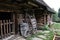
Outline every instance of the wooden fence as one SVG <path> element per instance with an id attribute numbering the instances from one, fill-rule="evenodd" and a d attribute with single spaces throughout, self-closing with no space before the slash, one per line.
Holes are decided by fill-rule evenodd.
<path id="1" fill-rule="evenodd" d="M 0 38 L 2 38 L 15 33 L 15 23 L 10 20 L 0 20 Z"/>

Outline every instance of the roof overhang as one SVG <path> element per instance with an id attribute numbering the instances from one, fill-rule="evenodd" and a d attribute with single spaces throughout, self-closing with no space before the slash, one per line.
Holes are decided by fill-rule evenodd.
<path id="1" fill-rule="evenodd" d="M 51 8 L 42 0 L 34 0 L 34 2 L 36 2 L 41 5 L 45 6 L 47 11 L 53 13 L 55 13 L 55 11 Z"/>

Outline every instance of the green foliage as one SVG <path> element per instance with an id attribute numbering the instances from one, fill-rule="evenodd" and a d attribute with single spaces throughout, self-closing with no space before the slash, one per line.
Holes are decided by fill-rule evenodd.
<path id="1" fill-rule="evenodd" d="M 40 32 L 38 32 L 37 35 L 44 35 L 44 33 Z"/>
<path id="2" fill-rule="evenodd" d="M 53 40 L 54 35 L 53 31 L 50 31 L 48 36 L 46 37 L 48 38 L 44 40 Z"/>
<path id="3" fill-rule="evenodd" d="M 60 17 L 60 9 L 59 7 L 58 14 L 59 19 Z"/>
<path id="4" fill-rule="evenodd" d="M 26 40 L 32 40 L 32 39 L 31 35 L 30 37 L 27 37 Z"/>
<path id="5" fill-rule="evenodd" d="M 55 29 L 60 29 L 60 23 L 55 23 L 51 26 Z"/>
<path id="6" fill-rule="evenodd" d="M 54 15 L 53 13 L 53 19 L 52 17 L 53 21 L 58 21 L 59 20 L 58 13 L 56 11 Z"/>
<path id="7" fill-rule="evenodd" d="M 49 30 L 49 28 L 47 24 L 39 28 L 41 30 Z"/>
<path id="8" fill-rule="evenodd" d="M 41 32 L 35 33 L 37 34 L 32 35 L 25 40 L 33 40 L 31 39 L 35 37 L 38 38 L 39 38 L 43 40 L 53 40 L 54 35 L 53 31 L 48 32 L 50 33 Z M 42 35 L 46 36 L 46 38 L 39 37 L 39 35 Z M 43 34 L 48 34 L 46 35 Z"/>
<path id="9" fill-rule="evenodd" d="M 60 35 L 60 30 L 59 32 L 60 28 L 60 23 L 55 23 L 50 27 L 53 27 L 51 28 L 55 30 L 52 30 L 56 33 L 54 34 Z"/>

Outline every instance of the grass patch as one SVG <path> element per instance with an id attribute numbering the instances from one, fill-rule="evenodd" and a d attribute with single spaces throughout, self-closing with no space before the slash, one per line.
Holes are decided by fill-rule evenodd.
<path id="1" fill-rule="evenodd" d="M 59 31 L 60 30 L 60 23 L 55 23 L 53 25 L 51 25 L 52 29 L 55 29 L 53 30 L 55 32 L 55 34 L 60 35 L 60 31 Z M 58 29 L 56 30 L 56 29 Z M 54 30 L 55 30 L 55 31 Z"/>
<path id="2" fill-rule="evenodd" d="M 42 35 L 44 34 L 39 32 L 37 33 L 32 35 L 26 38 L 26 40 L 32 40 L 32 38 L 37 37 L 39 36 L 37 35 Z"/>
<path id="3" fill-rule="evenodd" d="M 27 37 L 26 40 L 32 40 L 32 39 L 31 35 L 30 37 Z"/>
<path id="4" fill-rule="evenodd" d="M 54 34 L 54 32 L 50 30 L 50 27 L 49 29 L 48 25 L 43 26 L 46 27 L 43 29 L 46 31 L 50 31 L 50 32 L 46 34 L 48 35 L 46 37 L 48 38 L 42 40 L 53 40 Z M 44 33 L 44 31 L 43 32 L 39 32 L 33 35 L 32 35 L 25 40 L 32 40 L 32 38 L 37 37 L 38 39 L 38 35 L 43 35 L 47 33 Z M 52 25 L 54 28 L 55 25 L 56 24 Z M 55 26 L 55 28 L 56 28 L 56 27 Z"/>
<path id="5" fill-rule="evenodd" d="M 55 29 L 60 29 L 60 23 L 55 23 L 51 26 Z"/>
<path id="6" fill-rule="evenodd" d="M 46 37 L 48 38 L 43 40 L 53 40 L 54 34 L 52 31 L 50 31 L 48 36 Z"/>
<path id="7" fill-rule="evenodd" d="M 33 34 L 33 35 L 27 37 L 26 40 L 32 40 L 32 38 L 39 36 L 37 34 Z"/>
<path id="8" fill-rule="evenodd" d="M 40 32 L 38 33 L 36 34 L 38 35 L 43 35 L 45 34 Z"/>

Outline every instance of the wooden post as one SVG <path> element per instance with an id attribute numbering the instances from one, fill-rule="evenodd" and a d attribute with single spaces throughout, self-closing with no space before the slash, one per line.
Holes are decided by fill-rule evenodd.
<path id="1" fill-rule="evenodd" d="M 45 11 L 45 13 L 46 23 L 47 25 L 48 20 L 47 16 L 48 17 L 47 11 Z"/>
<path id="2" fill-rule="evenodd" d="M 11 32 L 10 21 L 9 19 L 9 21 L 9 36 Z"/>
<path id="3" fill-rule="evenodd" d="M 46 24 L 48 24 L 48 15 L 46 13 Z"/>
<path id="4" fill-rule="evenodd" d="M 7 30 L 7 35 L 8 33 L 8 20 L 6 20 Z"/>
<path id="5" fill-rule="evenodd" d="M 2 20 L 0 20 L 0 24 L 1 30 L 1 39 L 3 36 L 2 25 Z"/>
<path id="6" fill-rule="evenodd" d="M 18 18 L 17 20 L 18 16 L 16 12 L 15 17 L 15 34 L 19 33 L 18 32 Z"/>
<path id="7" fill-rule="evenodd" d="M 13 14 L 13 31 L 15 35 L 15 14 Z"/>
<path id="8" fill-rule="evenodd" d="M 23 21 L 22 22 L 23 17 L 22 19 L 23 15 L 22 17 L 23 14 L 18 14 L 18 25 L 21 26 L 20 25 Z M 18 31 L 19 29 L 18 34 L 21 34 L 21 31 L 20 26 L 19 28 L 18 26 Z"/>
<path id="9" fill-rule="evenodd" d="M 4 29 L 4 34 L 6 37 L 6 31 L 5 24 L 5 20 L 3 20 L 3 24 L 2 22 Z"/>

